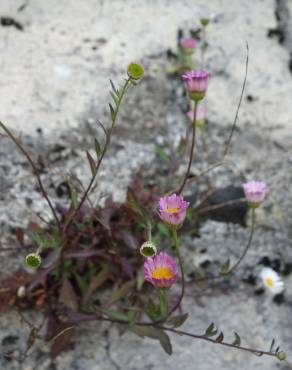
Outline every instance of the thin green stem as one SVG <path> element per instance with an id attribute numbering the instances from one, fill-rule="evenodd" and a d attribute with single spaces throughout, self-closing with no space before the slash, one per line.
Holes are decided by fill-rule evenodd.
<path id="1" fill-rule="evenodd" d="M 173 241 L 174 241 L 176 255 L 178 259 L 180 268 L 181 275 L 182 287 L 180 296 L 178 300 L 174 306 L 169 313 L 169 315 L 176 311 L 176 310 L 180 305 L 183 299 L 185 290 L 185 281 L 184 270 L 183 261 L 180 253 L 178 240 L 177 231 L 174 227 L 172 230 Z"/>
<path id="2" fill-rule="evenodd" d="M 193 159 L 195 145 L 196 135 L 196 123 L 197 111 L 198 101 L 195 101 L 194 108 L 194 116 L 192 126 L 192 141 L 190 153 L 189 161 L 186 173 L 184 177 L 181 185 L 178 191 L 178 194 L 181 194 L 185 186 L 187 180 L 189 176 Z"/>

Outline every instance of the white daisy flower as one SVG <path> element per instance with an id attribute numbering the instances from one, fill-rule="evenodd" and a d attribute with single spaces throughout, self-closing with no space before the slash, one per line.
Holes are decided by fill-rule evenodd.
<path id="1" fill-rule="evenodd" d="M 274 295 L 280 294 L 283 293 L 284 289 L 284 284 L 279 275 L 272 269 L 268 267 L 264 267 L 261 271 L 259 275 L 265 287 Z"/>

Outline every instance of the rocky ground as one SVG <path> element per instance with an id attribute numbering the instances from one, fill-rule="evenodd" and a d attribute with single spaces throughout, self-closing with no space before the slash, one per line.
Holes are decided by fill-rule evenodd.
<path id="1" fill-rule="evenodd" d="M 179 82 L 166 76 L 165 71 L 171 62 L 167 60 L 165 50 L 175 47 L 177 28 L 196 27 L 196 19 L 206 11 L 214 12 L 215 18 L 208 31 L 210 48 L 207 53 L 207 66 L 212 75 L 208 96 L 208 138 L 211 163 L 219 161 L 233 120 L 244 74 L 245 40 L 249 42 L 250 56 L 248 82 L 230 157 L 236 166 L 215 169 L 209 177 L 216 186 L 241 183 L 243 179 L 256 177 L 266 180 L 270 189 L 268 200 L 258 214 L 258 226 L 253 245 L 244 265 L 231 281 L 197 287 L 189 284 L 184 309 L 192 316 L 185 328 L 200 334 L 212 320 L 223 329 L 227 339 L 232 340 L 233 331 L 240 332 L 244 345 L 267 349 L 274 336 L 292 363 L 291 325 L 292 292 L 290 288 L 292 278 L 288 266 L 292 263 L 291 242 L 292 218 L 290 185 L 292 180 L 291 125 L 292 110 L 291 99 L 292 6 L 290 0 L 236 1 L 221 0 L 195 1 L 89 0 L 83 3 L 33 0 L 0 0 L 0 46 L 1 54 L 0 85 L 1 120 L 20 135 L 34 157 L 41 156 L 48 167 L 41 174 L 54 202 L 67 202 L 67 194 L 63 184 L 67 173 L 72 172 L 85 181 L 89 172 L 83 151 L 90 146 L 96 131 L 95 122 L 97 118 L 107 123 L 108 79 L 122 80 L 126 65 L 133 60 L 141 60 L 147 73 L 141 84 L 130 92 L 122 111 L 111 150 L 101 169 L 99 187 L 94 200 L 98 202 L 104 193 L 112 193 L 116 200 L 123 199 L 132 174 L 139 170 L 153 176 L 159 167 L 154 144 L 177 144 L 185 131 L 186 121 L 183 111 L 183 91 Z M 175 353 L 170 357 L 164 354 L 155 341 L 142 340 L 131 334 L 119 336 L 116 328 L 98 324 L 89 324 L 81 327 L 71 349 L 51 363 L 48 357 L 48 348 L 39 340 L 30 355 L 23 361 L 0 359 L 1 368 L 23 370 L 76 370 L 201 369 L 289 369 L 290 365 L 271 358 L 259 357 L 182 337 L 172 337 Z M 0 210 L 1 240 L 10 242 L 12 227 L 26 224 L 27 220 L 36 220 L 38 213 L 49 220 L 50 213 L 36 188 L 28 165 L 11 143 L 0 137 Z M 236 258 L 247 241 L 248 231 L 241 227 L 208 221 L 202 226 L 200 238 L 188 242 L 185 248 L 190 271 L 203 256 L 211 262 L 211 268 L 228 255 Z M 246 282 L 251 275 L 255 276 L 264 257 L 280 268 L 286 285 L 285 299 L 276 302 L 266 293 L 256 294 L 255 286 Z M 20 320 L 17 313 L 12 311 L 1 316 L 0 337 L 3 351 L 23 349 L 29 330 Z M 1 253 L 1 277 L 23 264 L 23 256 Z M 206 167 L 199 153 L 192 170 L 195 175 Z M 13 25 L 5 26 L 5 16 L 14 19 Z M 28 312 L 29 318 L 41 322 L 42 318 Z M 186 167 L 182 162 L 181 171 Z"/>

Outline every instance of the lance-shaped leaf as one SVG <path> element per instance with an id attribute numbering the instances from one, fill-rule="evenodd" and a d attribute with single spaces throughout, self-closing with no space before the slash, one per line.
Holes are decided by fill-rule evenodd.
<path id="1" fill-rule="evenodd" d="M 143 338 L 146 337 L 150 337 L 148 338 L 159 340 L 160 343 L 165 352 L 170 355 L 172 354 L 172 347 L 169 336 L 164 332 L 160 329 L 149 326 L 138 325 L 134 325 L 129 329 L 137 335 Z"/>
<path id="2" fill-rule="evenodd" d="M 64 304 L 65 306 L 73 311 L 77 311 L 78 307 L 78 299 L 73 287 L 69 280 L 67 278 L 63 278 L 63 280 L 59 295 L 59 302 Z"/>
<path id="3" fill-rule="evenodd" d="M 160 311 L 159 307 L 155 304 L 151 298 L 149 296 L 147 303 L 147 313 L 151 319 L 155 321 L 159 319 L 160 315 Z"/>
<path id="4" fill-rule="evenodd" d="M 223 332 L 221 332 L 216 339 L 216 342 L 221 343 L 223 342 L 224 338 L 224 336 Z"/>
<path id="5" fill-rule="evenodd" d="M 239 335 L 237 334 L 239 333 L 234 332 L 235 338 L 234 342 L 232 344 L 236 346 L 240 346 L 241 344 L 241 339 Z"/>
<path id="6" fill-rule="evenodd" d="M 170 355 L 172 354 L 172 347 L 171 342 L 169 337 L 166 333 L 161 330 L 157 330 L 158 334 L 158 338 L 162 347 L 167 354 Z"/>
<path id="7" fill-rule="evenodd" d="M 119 92 L 117 88 L 115 86 L 112 80 L 110 80 L 110 83 L 113 91 L 118 98 L 119 96 Z"/>
<path id="8" fill-rule="evenodd" d="M 174 328 L 177 328 L 184 324 L 184 323 L 188 318 L 188 313 L 186 313 L 184 314 L 172 317 L 167 321 L 167 325 L 168 325 Z"/>
<path id="9" fill-rule="evenodd" d="M 104 315 L 113 320 L 123 321 L 128 322 L 128 316 L 120 312 L 114 310 L 100 309 L 98 310 L 104 314 Z"/>
<path id="10" fill-rule="evenodd" d="M 109 103 L 109 107 L 112 121 L 114 121 L 115 117 L 115 111 L 112 105 L 112 104 Z"/>
<path id="11" fill-rule="evenodd" d="M 133 281 L 129 281 L 125 283 L 120 287 L 113 292 L 109 301 L 107 305 L 109 306 L 123 298 L 132 290 L 134 283 Z"/>
<path id="12" fill-rule="evenodd" d="M 93 176 L 95 176 L 96 172 L 96 165 L 95 161 L 89 152 L 87 150 L 86 155 L 87 153 L 87 158 L 89 162 L 90 167 L 92 175 Z"/>
<path id="13" fill-rule="evenodd" d="M 75 209 L 76 207 L 77 209 L 78 203 L 78 196 L 76 191 L 71 185 L 70 187 L 70 195 L 72 203 Z"/>
<path id="14" fill-rule="evenodd" d="M 100 156 L 101 152 L 101 148 L 99 142 L 97 138 L 96 137 L 94 141 L 95 145 L 95 152 L 96 152 L 98 159 Z"/>
<path id="15" fill-rule="evenodd" d="M 116 106 L 118 105 L 118 99 L 114 93 L 112 92 L 110 92 L 110 94 Z"/>
<path id="16" fill-rule="evenodd" d="M 230 260 L 229 258 L 221 265 L 220 270 L 220 274 L 224 275 L 228 273 L 229 272 L 230 264 Z"/>
<path id="17" fill-rule="evenodd" d="M 169 156 L 167 155 L 162 147 L 158 145 L 156 145 L 155 148 L 157 154 L 161 160 L 165 162 L 169 162 L 170 160 Z"/>
<path id="18" fill-rule="evenodd" d="M 269 352 L 272 352 L 274 348 L 275 343 L 275 339 L 273 337 L 270 347 Z"/>
<path id="19" fill-rule="evenodd" d="M 204 336 L 209 337 L 216 335 L 218 331 L 217 328 L 216 328 L 214 323 L 211 323 L 206 330 Z"/>

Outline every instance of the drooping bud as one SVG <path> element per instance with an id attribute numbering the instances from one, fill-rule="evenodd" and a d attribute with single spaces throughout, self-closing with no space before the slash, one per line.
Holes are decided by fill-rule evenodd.
<path id="1" fill-rule="evenodd" d="M 157 253 L 157 249 L 154 243 L 150 241 L 146 241 L 148 242 L 144 242 L 140 248 L 140 252 L 143 257 L 152 257 L 156 255 Z"/>

